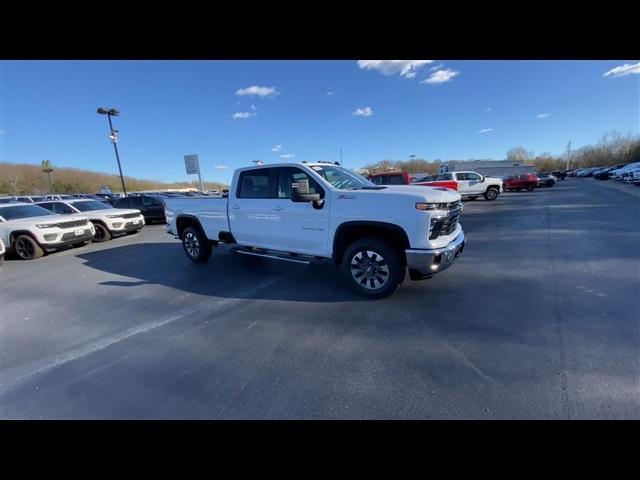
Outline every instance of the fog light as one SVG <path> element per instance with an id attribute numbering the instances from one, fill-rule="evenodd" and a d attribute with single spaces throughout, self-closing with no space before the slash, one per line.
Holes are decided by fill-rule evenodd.
<path id="1" fill-rule="evenodd" d="M 48 241 L 52 241 L 56 239 L 58 235 L 56 234 L 45 234 L 44 237 L 45 240 Z"/>
<path id="2" fill-rule="evenodd" d="M 113 225 L 113 228 L 120 228 L 122 224 L 122 222 L 117 222 L 119 223 L 115 223 L 111 224 Z"/>

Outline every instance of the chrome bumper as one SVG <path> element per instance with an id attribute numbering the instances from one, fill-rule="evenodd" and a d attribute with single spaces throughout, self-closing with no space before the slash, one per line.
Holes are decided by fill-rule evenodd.
<path id="1" fill-rule="evenodd" d="M 466 242 L 463 231 L 458 236 L 445 247 L 438 249 L 409 249 L 405 250 L 406 260 L 411 280 L 419 280 L 429 278 L 435 274 L 440 272 L 451 266 L 458 255 L 463 252 Z"/>

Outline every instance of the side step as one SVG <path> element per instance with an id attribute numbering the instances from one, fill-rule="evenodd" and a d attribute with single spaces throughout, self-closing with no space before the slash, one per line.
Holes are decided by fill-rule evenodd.
<path id="1" fill-rule="evenodd" d="M 235 253 L 279 260 L 310 265 L 323 265 L 326 261 L 320 257 L 316 257 L 301 255 L 260 250 L 250 250 L 242 248 L 234 248 L 230 250 Z"/>

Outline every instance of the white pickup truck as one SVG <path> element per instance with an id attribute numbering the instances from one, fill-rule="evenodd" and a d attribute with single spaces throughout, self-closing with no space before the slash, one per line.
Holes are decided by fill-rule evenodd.
<path id="1" fill-rule="evenodd" d="M 481 195 L 488 201 L 492 201 L 498 198 L 499 194 L 503 191 L 503 181 L 499 178 L 484 176 L 476 172 L 470 171 L 445 172 L 432 177 L 427 177 L 431 184 L 437 185 L 439 181 L 444 183 L 454 181 L 457 183 L 457 190 L 463 198 L 474 199 Z"/>
<path id="2" fill-rule="evenodd" d="M 195 262 L 206 262 L 219 242 L 234 244 L 233 252 L 302 263 L 329 262 L 340 267 L 345 279 L 358 292 L 371 298 L 382 298 L 395 292 L 404 279 L 407 268 L 412 281 L 429 278 L 449 267 L 464 249 L 465 237 L 458 220 L 462 209 L 461 196 L 453 190 L 438 187 L 410 186 L 376 186 L 363 177 L 332 163 L 280 163 L 235 170 L 229 194 L 221 198 L 169 198 L 164 201 L 168 233 L 181 239 L 186 255 Z"/>

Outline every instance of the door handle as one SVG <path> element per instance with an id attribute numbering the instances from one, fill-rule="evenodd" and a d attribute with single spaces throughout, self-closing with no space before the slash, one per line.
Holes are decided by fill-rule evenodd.
<path id="1" fill-rule="evenodd" d="M 232 205 L 232 208 L 235 209 L 239 209 L 240 207 L 240 206 L 236 204 L 237 205 Z"/>
<path id="2" fill-rule="evenodd" d="M 284 210 L 284 207 L 280 206 L 276 206 L 272 209 L 276 211 L 280 211 Z"/>

